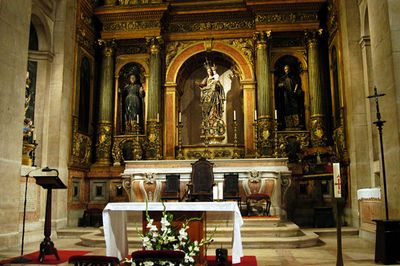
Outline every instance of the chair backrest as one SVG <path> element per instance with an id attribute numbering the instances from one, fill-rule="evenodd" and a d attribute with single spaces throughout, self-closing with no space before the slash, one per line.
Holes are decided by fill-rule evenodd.
<path id="1" fill-rule="evenodd" d="M 223 191 L 224 195 L 231 196 L 237 196 L 239 193 L 239 175 L 236 173 L 227 173 L 229 174 L 224 174 L 224 187 Z"/>
<path id="2" fill-rule="evenodd" d="M 172 263 L 177 266 L 184 262 L 185 254 L 183 251 L 169 250 L 139 250 L 132 252 L 131 256 L 132 260 L 132 265 L 141 265 L 142 262 L 152 262 L 157 263 L 154 265 L 159 265 L 158 262 L 164 261 L 168 261 Z"/>
<path id="3" fill-rule="evenodd" d="M 167 174 L 166 177 L 166 187 L 165 192 L 168 193 L 179 193 L 180 191 L 180 175 L 178 174 Z"/>
<path id="4" fill-rule="evenodd" d="M 204 201 L 212 201 L 212 190 L 214 183 L 213 167 L 213 163 L 210 162 L 204 158 L 199 159 L 199 160 L 192 164 L 191 183 L 192 188 L 191 189 L 191 193 L 195 195 L 203 194 L 208 196 L 202 199 L 197 200 Z"/>
<path id="5" fill-rule="evenodd" d="M 120 261 L 117 257 L 106 256 L 88 255 L 87 256 L 83 255 L 77 255 L 75 256 L 71 256 L 68 261 L 69 264 L 73 264 L 75 266 L 114 266 L 119 265 Z"/>

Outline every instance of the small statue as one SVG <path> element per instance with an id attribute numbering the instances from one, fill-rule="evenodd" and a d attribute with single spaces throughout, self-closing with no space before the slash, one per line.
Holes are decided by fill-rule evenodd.
<path id="1" fill-rule="evenodd" d="M 279 78 L 277 83 L 278 93 L 278 99 L 282 102 L 281 106 L 283 107 L 279 110 L 283 115 L 285 128 L 288 129 L 303 128 L 303 123 L 302 119 L 304 111 L 303 104 L 304 106 L 304 99 L 303 92 L 301 88 L 300 79 L 295 75 L 291 71 L 289 65 L 284 65 L 284 74 Z"/>

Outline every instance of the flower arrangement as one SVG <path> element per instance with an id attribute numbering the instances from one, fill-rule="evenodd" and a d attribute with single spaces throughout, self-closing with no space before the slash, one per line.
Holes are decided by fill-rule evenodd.
<path id="1" fill-rule="evenodd" d="M 188 219 L 182 222 L 181 227 L 173 225 L 173 214 L 167 213 L 164 205 L 164 208 L 160 222 L 160 228 L 155 225 L 155 221 L 149 216 L 147 209 L 147 201 L 146 204 L 146 213 L 147 227 L 148 231 L 144 234 L 140 233 L 139 234 L 143 242 L 143 248 L 146 250 L 179 250 L 185 252 L 184 264 L 180 264 L 183 266 L 191 266 L 195 264 L 195 257 L 200 254 L 200 248 L 209 244 L 213 241 L 212 234 L 210 238 L 201 240 L 200 242 L 196 240 L 194 241 L 190 240 L 188 233 L 189 226 L 192 221 L 199 220 L 203 217 L 196 217 Z M 162 265 L 174 265 L 166 260 L 165 262 L 159 263 Z M 146 262 L 142 265 L 155 265 L 151 262 Z"/>

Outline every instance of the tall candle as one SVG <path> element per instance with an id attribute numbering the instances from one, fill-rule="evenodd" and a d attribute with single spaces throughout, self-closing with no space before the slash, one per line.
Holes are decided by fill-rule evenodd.
<path id="1" fill-rule="evenodd" d="M 278 115 L 277 117 L 277 110 L 275 108 L 274 116 L 275 114 L 274 118 L 277 119 Z"/>
<path id="2" fill-rule="evenodd" d="M 182 120 L 181 112 L 179 112 L 178 115 L 178 121 L 179 123 L 183 121 Z"/>
<path id="3" fill-rule="evenodd" d="M 257 120 L 257 110 L 254 110 L 254 120 Z"/>
<path id="4" fill-rule="evenodd" d="M 216 184 L 214 187 L 213 185 L 213 200 L 218 200 L 218 188 Z"/>
<path id="5" fill-rule="evenodd" d="M 218 184 L 218 199 L 222 200 L 223 198 L 223 184 L 224 183 L 220 182 Z"/>
<path id="6" fill-rule="evenodd" d="M 157 113 L 157 122 L 159 122 L 159 113 Z"/>
<path id="7" fill-rule="evenodd" d="M 233 115 L 233 120 L 236 121 L 236 110 L 234 110 Z"/>
<path id="8" fill-rule="evenodd" d="M 139 115 L 137 113 L 136 119 L 136 121 L 139 125 Z"/>

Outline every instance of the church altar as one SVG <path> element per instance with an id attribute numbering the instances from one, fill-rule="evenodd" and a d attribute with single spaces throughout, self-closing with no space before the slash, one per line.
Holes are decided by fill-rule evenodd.
<path id="1" fill-rule="evenodd" d="M 125 258 L 129 255 L 127 229 L 127 212 L 132 212 L 132 216 L 130 215 L 131 222 L 142 222 L 143 218 L 143 214 L 146 210 L 146 205 L 142 202 L 126 202 L 122 203 L 108 203 L 103 211 L 103 225 L 106 248 L 106 255 L 118 257 L 120 260 Z M 240 227 L 244 224 L 238 207 L 235 202 L 166 202 L 164 204 L 167 211 L 197 212 L 198 211 L 206 212 L 206 223 L 211 220 L 226 221 L 233 221 L 232 263 L 240 263 L 240 258 L 244 256 L 242 247 Z M 147 207 L 148 211 L 158 211 L 162 212 L 164 208 L 163 204 L 159 202 L 149 202 Z"/>
<path id="2" fill-rule="evenodd" d="M 270 195 L 272 204 L 270 210 L 271 215 L 281 216 L 285 216 L 285 212 L 282 209 L 282 194 L 284 194 L 283 185 L 287 185 L 288 178 L 291 174 L 288 168 L 286 158 L 258 158 L 252 159 L 211 159 L 210 162 L 214 163 L 213 171 L 216 187 L 220 189 L 219 194 L 222 194 L 223 182 L 225 173 L 237 173 L 239 176 L 239 191 L 243 202 L 247 196 L 253 194 L 260 194 L 264 193 Z M 165 178 L 167 174 L 179 174 L 181 193 L 186 190 L 186 185 L 190 180 L 192 169 L 191 165 L 196 160 L 144 160 L 140 161 L 127 161 L 122 176 L 124 189 L 127 191 L 131 202 L 144 201 L 146 200 L 155 202 L 160 201 L 162 192 L 165 188 Z"/>

